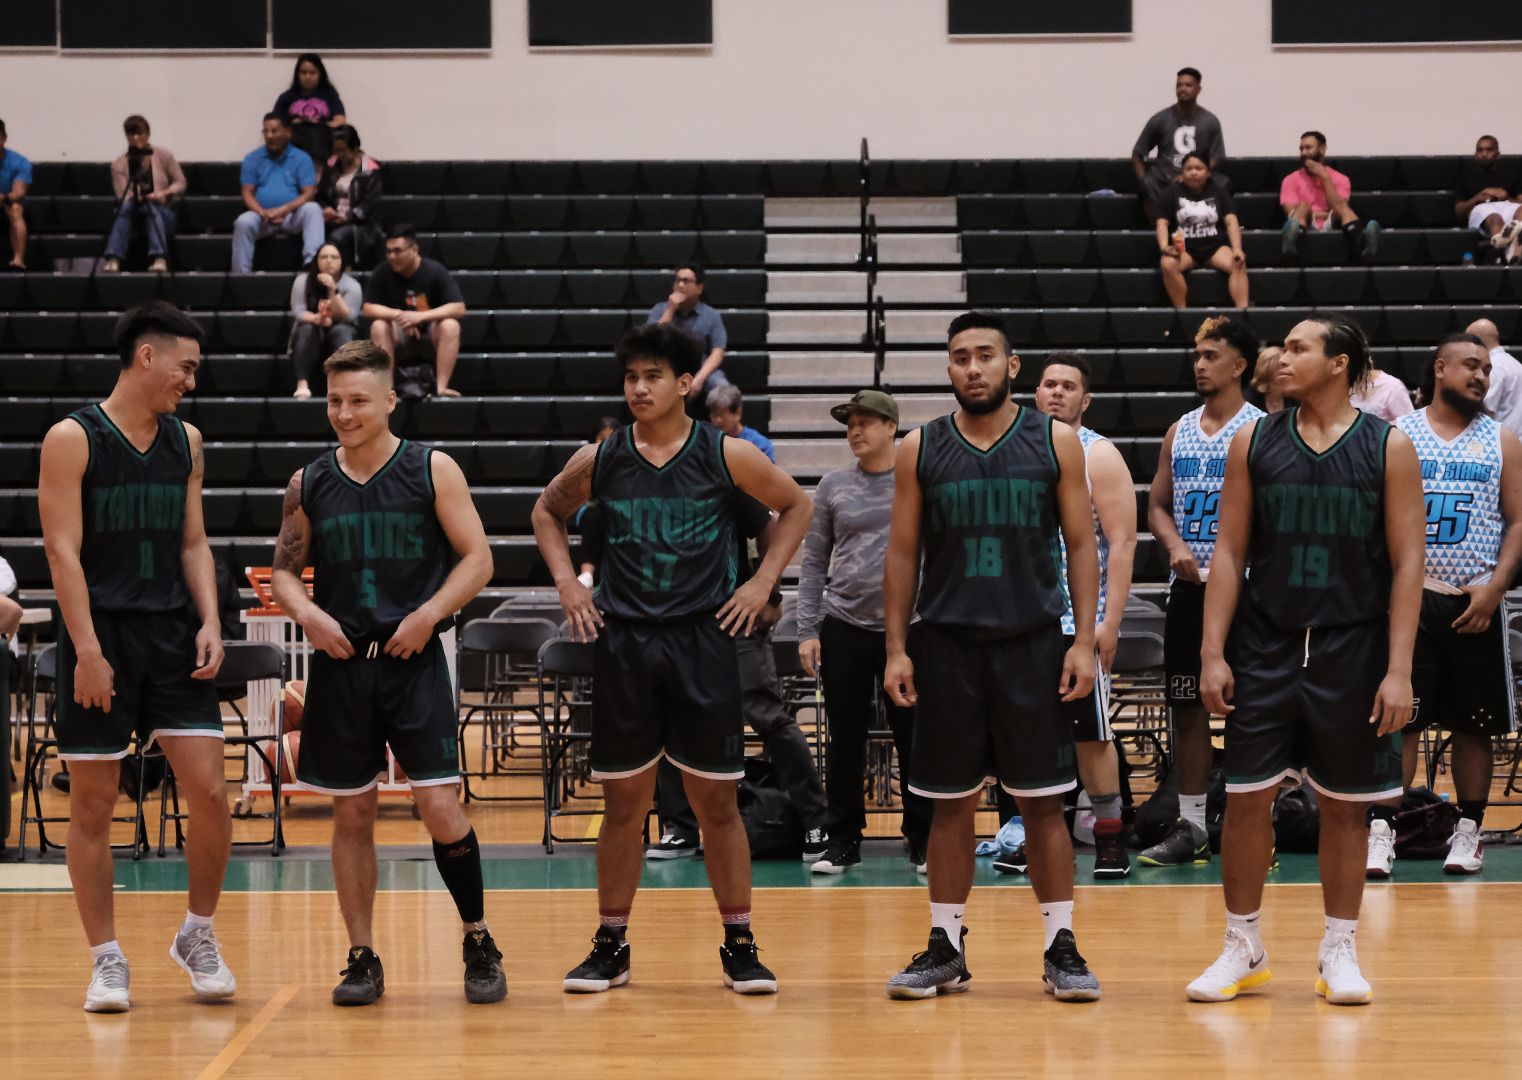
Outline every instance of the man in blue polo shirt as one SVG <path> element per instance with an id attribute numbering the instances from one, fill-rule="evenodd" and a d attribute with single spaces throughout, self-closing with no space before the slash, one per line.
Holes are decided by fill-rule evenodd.
<path id="1" fill-rule="evenodd" d="M 25 251 L 28 235 L 23 209 L 23 200 L 32 181 L 32 166 L 30 161 L 18 152 L 6 149 L 6 131 L 3 121 L 0 121 L 0 203 L 4 208 L 9 226 L 11 256 L 7 270 L 25 270 Z"/>
<path id="2" fill-rule="evenodd" d="M 750 442 L 762 451 L 774 464 L 776 459 L 773 444 L 767 437 L 742 422 L 743 397 L 739 388 L 727 382 L 712 389 L 706 401 L 711 424 L 728 436 Z"/>
<path id="3" fill-rule="evenodd" d="M 718 312 L 701 300 L 704 289 L 704 269 L 699 265 L 688 263 L 676 267 L 672 294 L 667 299 L 653 305 L 646 324 L 669 323 L 698 340 L 702 347 L 704 360 L 692 383 L 688 398 L 702 403 L 710 390 L 730 383 L 720 369 L 727 345 L 727 333 Z"/>
<path id="4" fill-rule="evenodd" d="M 314 201 L 317 179 L 312 159 L 303 151 L 290 145 L 291 131 L 289 117 L 272 111 L 263 118 L 264 147 L 249 154 L 243 160 L 240 178 L 243 202 L 249 208 L 235 220 L 231 268 L 233 273 L 249 273 L 252 269 L 256 242 L 276 232 L 302 233 L 302 263 L 304 267 L 314 259 L 325 238 L 322 212 Z"/>

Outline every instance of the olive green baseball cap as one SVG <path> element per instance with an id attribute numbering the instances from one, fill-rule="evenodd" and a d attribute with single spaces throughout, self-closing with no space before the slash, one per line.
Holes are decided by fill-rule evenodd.
<path id="1" fill-rule="evenodd" d="M 896 400 L 886 392 L 874 389 L 863 389 L 855 394 L 848 402 L 831 407 L 830 413 L 833 418 L 843 424 L 848 423 L 852 410 L 861 410 L 873 413 L 891 421 L 896 425 L 899 423 L 899 409 Z"/>

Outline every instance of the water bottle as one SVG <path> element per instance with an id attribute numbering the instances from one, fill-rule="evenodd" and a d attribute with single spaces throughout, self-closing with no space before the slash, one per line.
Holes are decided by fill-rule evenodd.
<path id="1" fill-rule="evenodd" d="M 1476 264 L 1474 254 L 1467 250 L 1462 256 L 1461 263 L 1464 268 L 1473 268 Z"/>

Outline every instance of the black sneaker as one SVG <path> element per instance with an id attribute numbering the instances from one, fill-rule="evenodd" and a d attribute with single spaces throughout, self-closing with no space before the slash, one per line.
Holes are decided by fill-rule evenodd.
<path id="1" fill-rule="evenodd" d="M 1057 932 L 1052 943 L 1043 955 L 1043 988 L 1059 1001 L 1080 1002 L 1097 1001 L 1101 997 L 1098 979 L 1088 969 L 1086 963 L 1076 948 L 1076 943 L 1072 930 L 1062 929 Z"/>
<path id="2" fill-rule="evenodd" d="M 349 950 L 347 967 L 341 972 L 342 979 L 332 992 L 332 1003 L 341 1006 L 373 1005 L 384 992 L 384 980 L 381 960 L 370 947 L 354 947 Z"/>
<path id="3" fill-rule="evenodd" d="M 1162 841 L 1142 851 L 1137 858 L 1142 865 L 1155 866 L 1204 865 L 1211 861 L 1211 856 L 1208 837 L 1203 835 L 1196 837 L 1194 826 L 1180 817 Z"/>
<path id="4" fill-rule="evenodd" d="M 810 863 L 814 863 L 823 857 L 830 848 L 830 839 L 826 830 L 817 828 L 807 830 L 804 836 L 802 851 L 802 861 Z"/>
<path id="5" fill-rule="evenodd" d="M 1096 830 L 1094 840 L 1096 850 L 1093 875 L 1096 879 L 1107 879 L 1128 877 L 1131 868 L 1129 856 L 1125 848 L 1119 831 L 1104 836 Z"/>
<path id="6" fill-rule="evenodd" d="M 1022 841 L 1009 856 L 997 856 L 992 865 L 996 873 L 1010 875 L 1023 875 L 1027 873 L 1028 861 L 1025 845 Z"/>
<path id="7" fill-rule="evenodd" d="M 943 929 L 936 927 L 931 930 L 926 950 L 916 955 L 904 969 L 889 980 L 886 990 L 890 998 L 912 1000 L 965 991 L 971 977 L 966 965 L 964 949 L 953 944 Z M 964 948 L 967 931 L 965 927 L 960 931 Z"/>
<path id="8" fill-rule="evenodd" d="M 662 835 L 659 842 L 649 847 L 645 853 L 646 860 L 669 860 L 692 857 L 700 853 L 701 849 L 698 838 L 669 832 Z"/>
<path id="9" fill-rule="evenodd" d="M 566 992 L 581 993 L 602 992 L 627 983 L 630 977 L 630 949 L 628 943 L 608 928 L 600 925 L 593 939 L 593 948 L 584 961 L 566 975 L 563 981 L 563 988 Z"/>
<path id="10" fill-rule="evenodd" d="M 821 858 L 812 864 L 811 871 L 816 874 L 839 875 L 848 867 L 861 864 L 861 841 L 858 839 L 834 841 Z"/>
<path id="11" fill-rule="evenodd" d="M 916 873 L 921 876 L 926 876 L 928 872 L 928 856 L 925 848 L 911 846 L 908 857 Z"/>
<path id="12" fill-rule="evenodd" d="M 747 995 L 776 993 L 778 988 L 775 975 L 759 961 L 758 952 L 753 936 L 748 933 L 731 936 L 719 949 L 725 985 L 739 994 Z"/>
<path id="13" fill-rule="evenodd" d="M 466 933 L 463 944 L 463 957 L 465 966 L 464 987 L 467 1001 L 474 1004 L 488 1004 L 503 1000 L 507 994 L 507 983 L 501 962 L 502 956 L 489 932 L 482 930 Z"/>

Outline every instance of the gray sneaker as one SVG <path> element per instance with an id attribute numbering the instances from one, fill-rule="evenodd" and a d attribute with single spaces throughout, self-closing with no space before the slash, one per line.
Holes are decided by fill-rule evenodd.
<path id="1" fill-rule="evenodd" d="M 964 951 L 952 943 L 943 929 L 938 927 L 931 930 L 927 949 L 914 957 L 908 966 L 888 981 L 887 991 L 890 998 L 912 1000 L 965 991 L 971 977 L 966 965 Z M 964 947 L 967 933 L 965 926 L 961 932 Z"/>
<path id="2" fill-rule="evenodd" d="M 1043 988 L 1059 1001 L 1074 1002 L 1098 1001 L 1100 997 L 1100 987 L 1097 979 L 1088 969 L 1086 963 L 1076 948 L 1076 941 L 1071 930 L 1064 929 L 1058 931 L 1052 943 L 1043 956 Z"/>
<path id="3" fill-rule="evenodd" d="M 197 927 L 189 932 L 177 934 L 171 946 L 170 956 L 190 977 L 192 989 L 197 996 L 204 999 L 221 999 L 233 996 L 236 991 L 236 979 L 222 958 L 219 945 L 211 927 Z"/>
<path id="4" fill-rule="evenodd" d="M 85 1011 L 96 1013 L 110 1013 L 125 1012 L 130 1009 L 130 974 L 127 961 L 120 953 L 101 957 L 95 962 L 84 1006 Z"/>

